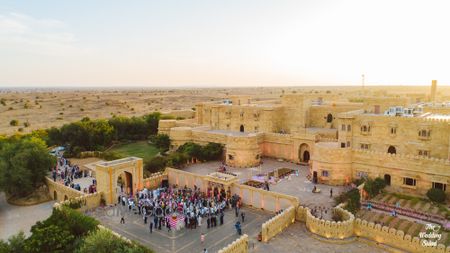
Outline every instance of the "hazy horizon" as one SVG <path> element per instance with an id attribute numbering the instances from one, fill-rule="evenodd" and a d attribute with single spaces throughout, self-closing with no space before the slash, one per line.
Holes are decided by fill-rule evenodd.
<path id="1" fill-rule="evenodd" d="M 136 1 L 130 2 L 81 0 L 76 2 L 47 0 L 32 2 L 4 0 L 0 5 L 0 88 L 26 87 L 134 87 L 157 88 L 250 87 L 361 86 L 361 74 L 365 75 L 365 86 L 429 86 L 433 79 L 438 80 L 438 86 L 450 86 L 450 74 L 448 67 L 450 36 L 446 32 L 450 17 L 447 13 L 450 3 L 443 1 L 381 1 L 356 0 L 334 1 L 330 0 L 242 1 Z"/>

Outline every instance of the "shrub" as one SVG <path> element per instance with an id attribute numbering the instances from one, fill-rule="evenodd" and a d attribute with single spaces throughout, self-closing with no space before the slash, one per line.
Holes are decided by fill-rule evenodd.
<path id="1" fill-rule="evenodd" d="M 79 249 L 74 252 L 79 253 L 107 253 L 111 252 L 124 253 L 151 253 L 154 252 L 146 248 L 135 242 L 130 243 L 119 238 L 110 231 L 105 229 L 99 229 L 92 232 L 84 238 L 82 243 Z"/>
<path id="2" fill-rule="evenodd" d="M 365 181 L 364 188 L 364 189 L 368 194 L 370 198 L 374 197 L 375 196 L 381 192 L 381 190 L 385 188 L 386 186 L 384 179 L 378 177 L 373 180 L 369 178 Z"/>
<path id="3" fill-rule="evenodd" d="M 444 203 L 446 199 L 446 195 L 444 191 L 440 189 L 432 188 L 427 191 L 427 196 L 431 201 L 439 203 Z"/>
<path id="4" fill-rule="evenodd" d="M 28 121 L 23 123 L 24 127 L 29 127 L 30 125 L 30 123 Z"/>
<path id="5" fill-rule="evenodd" d="M 100 155 L 100 157 L 108 161 L 114 160 L 122 158 L 124 158 L 116 152 L 110 151 L 106 151 L 108 152 L 102 152 Z"/>
<path id="6" fill-rule="evenodd" d="M 22 231 L 17 234 L 10 237 L 8 239 L 5 243 L 4 241 L 0 240 L 0 252 L 3 253 L 7 253 L 5 252 L 12 253 L 21 253 L 25 252 L 25 239 L 26 241 L 25 235 L 23 231 Z"/>
<path id="7" fill-rule="evenodd" d="M 15 120 L 11 120 L 10 122 L 10 126 L 18 126 L 19 122 L 20 121 L 13 119 Z"/>
<path id="8" fill-rule="evenodd" d="M 347 204 L 345 207 L 345 209 L 355 214 L 357 213 L 361 206 L 360 201 L 360 194 L 358 189 L 356 188 L 351 190 L 346 194 L 348 198 L 347 200 Z"/>
<path id="9" fill-rule="evenodd" d="M 155 156 L 157 157 L 154 157 L 150 160 L 147 162 L 146 160 L 144 167 L 145 170 L 150 173 L 155 173 L 164 170 L 167 164 L 167 160 L 165 157 L 159 156 Z"/>
<path id="10" fill-rule="evenodd" d="M 175 152 L 169 155 L 167 159 L 167 165 L 170 166 L 175 167 L 179 167 L 183 165 L 188 161 L 189 157 L 185 153 Z"/>
<path id="11" fill-rule="evenodd" d="M 345 192 L 343 192 L 339 195 L 335 197 L 335 201 L 336 205 L 346 202 L 346 204 L 345 209 L 353 213 L 354 214 L 359 210 L 361 205 L 360 202 L 360 194 L 358 189 L 357 188 L 353 188 L 352 190 Z"/>
<path id="12" fill-rule="evenodd" d="M 170 138 L 168 135 L 164 134 L 159 134 L 155 136 L 151 136 L 150 141 L 158 148 L 163 151 L 165 151 L 169 150 L 170 144 Z"/>

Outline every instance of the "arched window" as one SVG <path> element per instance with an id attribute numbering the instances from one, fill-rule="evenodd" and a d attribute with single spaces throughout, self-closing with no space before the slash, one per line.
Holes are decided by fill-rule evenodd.
<path id="1" fill-rule="evenodd" d="M 242 124 L 240 127 L 240 132 L 244 132 L 244 126 Z"/>
<path id="2" fill-rule="evenodd" d="M 331 113 L 330 112 L 327 116 L 326 121 L 327 119 L 327 123 L 331 123 L 333 119 L 333 117 Z"/>
<path id="3" fill-rule="evenodd" d="M 393 146 L 389 146 L 388 151 L 389 154 L 396 154 L 396 148 Z"/>
<path id="4" fill-rule="evenodd" d="M 351 125 L 347 125 L 347 131 L 351 131 Z"/>

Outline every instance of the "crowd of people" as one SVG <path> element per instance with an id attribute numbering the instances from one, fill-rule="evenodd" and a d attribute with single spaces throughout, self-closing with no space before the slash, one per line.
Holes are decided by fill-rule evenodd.
<path id="1" fill-rule="evenodd" d="M 231 210 L 234 209 L 236 216 L 242 219 L 236 222 L 235 227 L 238 234 L 242 234 L 241 222 L 245 221 L 245 213 L 241 212 L 242 200 L 238 195 L 231 195 L 231 192 L 224 189 L 210 188 L 205 192 L 200 191 L 195 185 L 193 189 L 188 187 L 180 188 L 174 186 L 152 190 L 144 189 L 138 192 L 133 196 L 128 196 L 125 194 L 120 194 L 117 199 L 118 204 L 126 207 L 129 211 L 142 216 L 144 224 L 148 224 L 150 233 L 155 229 L 161 230 L 164 226 L 169 232 L 173 229 L 179 230 L 183 228 L 186 229 L 195 229 L 198 227 L 206 225 L 207 229 L 222 225 L 224 224 L 224 213 L 227 209 Z M 122 217 L 120 223 L 125 223 L 124 215 Z"/>
<path id="2" fill-rule="evenodd" d="M 91 171 L 85 170 L 81 170 L 78 165 L 72 165 L 69 159 L 64 158 L 63 155 L 57 155 L 57 161 L 56 165 L 52 170 L 52 177 L 55 182 L 59 182 L 67 186 L 79 191 L 83 190 L 84 193 L 96 193 L 96 180 L 92 178 L 92 184 L 89 185 L 89 187 L 84 187 L 82 190 L 80 184 L 75 182 L 74 179 L 77 179 L 85 177 L 92 177 Z"/>

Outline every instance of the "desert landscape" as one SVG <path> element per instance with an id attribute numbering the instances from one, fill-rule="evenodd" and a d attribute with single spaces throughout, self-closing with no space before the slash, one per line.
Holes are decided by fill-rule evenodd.
<path id="1" fill-rule="evenodd" d="M 104 118 L 109 118 L 115 115 L 130 116 L 139 116 L 156 111 L 169 115 L 174 118 L 183 119 L 191 118 L 195 114 L 193 110 L 196 103 L 207 101 L 219 101 L 237 95 L 250 95 L 255 103 L 262 103 L 279 98 L 282 94 L 295 93 L 322 93 L 327 96 L 335 95 L 335 99 L 345 101 L 350 97 L 355 100 L 370 93 L 382 93 L 397 96 L 419 95 L 427 94 L 429 87 L 425 86 L 392 86 L 388 89 L 384 86 L 357 87 L 343 86 L 261 87 L 233 88 L 130 88 L 125 87 L 112 89 L 104 88 L 91 88 L 87 89 L 73 88 L 56 89 L 44 88 L 35 89 L 17 88 L 0 89 L 0 133 L 8 135 L 18 132 L 28 133 L 37 129 L 45 129 L 53 126 L 57 127 L 67 123 L 76 121 L 86 117 L 93 119 Z M 450 86 L 440 86 L 438 95 L 444 99 L 450 97 Z M 12 120 L 17 120 L 17 125 L 10 125 Z M 347 94 L 345 99 L 340 98 L 343 94 Z"/>

